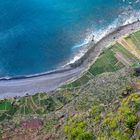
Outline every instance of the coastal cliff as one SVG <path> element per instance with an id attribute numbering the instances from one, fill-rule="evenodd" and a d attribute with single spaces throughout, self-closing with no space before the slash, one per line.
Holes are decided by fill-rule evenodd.
<path id="1" fill-rule="evenodd" d="M 110 140 L 108 139 L 117 140 L 138 140 L 140 137 L 140 114 L 139 116 L 140 108 L 140 78 L 139 63 L 140 59 L 138 54 L 140 53 L 140 31 L 136 31 L 128 35 L 121 37 L 116 41 L 102 51 L 96 60 L 79 78 L 65 84 L 58 89 L 47 93 L 38 93 L 34 95 L 27 95 L 24 97 L 17 97 L 0 100 L 0 132 L 1 140 L 8 139 L 12 140 L 17 139 L 29 139 L 57 140 L 65 139 L 72 140 Z"/>

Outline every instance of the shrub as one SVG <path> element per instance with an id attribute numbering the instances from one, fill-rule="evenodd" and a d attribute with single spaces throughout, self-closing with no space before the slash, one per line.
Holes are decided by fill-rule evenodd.
<path id="1" fill-rule="evenodd" d="M 87 131 L 86 128 L 86 123 L 82 121 L 76 121 L 78 120 L 74 121 L 69 121 L 69 124 L 64 127 L 64 131 L 67 135 L 68 136 L 68 140 L 93 140 L 93 136 L 92 133 Z"/>
<path id="2" fill-rule="evenodd" d="M 132 114 L 128 114 L 126 117 L 125 122 L 126 129 L 127 128 L 130 130 L 134 130 L 136 123 L 137 125 L 138 119 L 136 116 Z"/>
<path id="3" fill-rule="evenodd" d="M 112 137 L 116 140 L 131 140 L 127 134 L 117 131 L 113 131 L 115 132 L 112 132 Z"/>

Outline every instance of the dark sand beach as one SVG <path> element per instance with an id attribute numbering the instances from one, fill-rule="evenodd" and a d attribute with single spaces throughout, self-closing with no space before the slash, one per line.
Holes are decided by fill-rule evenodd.
<path id="1" fill-rule="evenodd" d="M 104 48 L 108 46 L 122 36 L 129 34 L 135 31 L 136 30 L 140 29 L 140 22 L 138 19 L 138 21 L 116 28 L 114 31 L 108 34 L 95 44 L 90 46 L 89 47 L 88 51 L 85 53 L 83 57 L 82 57 L 74 63 L 69 65 L 67 68 L 64 68 L 60 70 L 48 73 L 46 73 L 39 75 L 35 75 L 28 77 L 20 77 L 9 79 L 1 79 L 0 82 L 0 98 L 6 98 L 18 96 L 24 96 L 27 94 L 32 95 L 39 92 L 47 92 L 55 90 L 63 84 L 70 81 L 75 79 L 81 75 L 82 73 L 83 72 L 88 69 L 91 64 L 95 62 L 102 50 Z M 91 44 L 93 43 L 88 43 Z"/>

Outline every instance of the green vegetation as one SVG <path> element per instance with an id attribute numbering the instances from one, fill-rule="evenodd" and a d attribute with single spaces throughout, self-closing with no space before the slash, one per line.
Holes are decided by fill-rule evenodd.
<path id="1" fill-rule="evenodd" d="M 118 70 L 124 67 L 123 66 L 120 62 L 119 64 L 118 60 L 115 58 L 113 51 L 110 49 L 112 48 L 105 50 L 104 51 L 101 55 L 97 60 L 95 63 L 96 64 L 93 64 L 89 70 L 92 74 L 96 76 L 96 75 L 106 72 L 113 72 Z"/>
<path id="2" fill-rule="evenodd" d="M 99 57 L 96 61 L 90 68 L 87 72 L 82 75 L 79 79 L 67 85 L 63 86 L 65 89 L 66 87 L 72 89 L 75 87 L 80 87 L 80 86 L 85 84 L 94 76 L 101 74 L 105 72 L 114 72 L 118 70 L 123 68 L 124 66 L 115 56 L 116 53 L 121 53 L 124 58 L 125 59 L 133 66 L 137 65 L 139 61 L 138 58 L 137 58 L 121 45 L 118 43 L 116 43 L 112 45 L 107 49 L 103 50 Z M 134 35 L 136 40 L 137 37 L 137 42 L 139 41 L 140 44 L 140 42 L 140 31 L 135 32 L 137 33 L 133 33 L 133 37 Z M 131 42 L 135 41 L 131 38 L 131 34 L 130 36 L 126 38 Z M 138 43 L 137 46 L 137 47 L 140 46 Z"/>
<path id="3" fill-rule="evenodd" d="M 124 67 L 124 65 L 117 60 L 114 55 L 116 54 L 112 51 L 112 47 L 108 49 L 105 49 L 101 54 L 97 60 L 83 76 L 77 80 L 73 82 L 68 85 L 64 86 L 65 87 L 69 88 L 78 87 L 82 85 L 87 83 L 89 80 L 93 78 L 93 76 L 95 76 L 101 74 L 105 72 L 114 72 Z"/>
<path id="4" fill-rule="evenodd" d="M 113 52 L 118 52 L 122 54 L 123 54 L 124 58 L 126 58 L 128 61 L 129 59 L 132 64 L 140 62 L 139 61 L 139 60 L 127 50 L 119 44 L 117 43 L 115 44 L 114 44 L 112 48 Z"/>
<path id="5" fill-rule="evenodd" d="M 138 31 L 130 35 L 130 37 L 132 41 L 135 45 L 135 47 L 136 45 L 139 50 L 140 48 L 140 32 Z"/>
<path id="6" fill-rule="evenodd" d="M 10 102 L 6 101 L 2 101 L 1 103 L 0 101 L 0 110 L 7 111 L 5 110 L 10 110 L 12 106 Z"/>
<path id="7" fill-rule="evenodd" d="M 93 135 L 92 133 L 87 131 L 86 128 L 86 123 L 82 121 L 76 120 L 69 120 L 67 125 L 64 127 L 64 131 L 68 136 L 68 140 L 93 140 Z"/>
<path id="8" fill-rule="evenodd" d="M 95 133 L 91 133 L 91 138 L 93 134 L 95 138 L 96 139 L 107 140 L 111 139 L 122 140 L 129 140 L 133 139 L 130 137 L 134 136 L 134 132 L 135 132 L 136 126 L 140 120 L 139 116 L 138 115 L 139 109 L 136 108 L 137 104 L 140 104 L 140 95 L 136 93 L 131 95 L 126 98 L 123 99 L 122 97 L 118 103 L 120 104 L 115 104 L 115 102 L 112 102 L 112 110 L 111 110 L 106 106 L 98 102 L 98 105 L 96 102 L 96 105 L 93 105 L 89 112 L 91 112 L 89 114 L 87 113 L 86 112 L 87 116 L 83 115 L 84 116 L 80 115 L 72 118 L 64 128 L 64 130 L 68 136 L 69 139 L 72 140 L 76 139 L 80 140 L 77 137 L 81 134 L 83 133 L 87 134 L 87 132 L 85 133 L 85 130 L 86 132 L 88 127 L 88 136 L 90 136 L 90 134 L 89 132 L 93 132 Z M 135 134 L 135 138 L 140 138 L 140 136 L 138 132 L 137 134 Z M 82 120 L 78 121 L 77 122 L 77 118 L 82 118 Z M 92 123 L 87 123 L 90 121 Z M 90 127 L 93 126 L 95 127 Z"/>

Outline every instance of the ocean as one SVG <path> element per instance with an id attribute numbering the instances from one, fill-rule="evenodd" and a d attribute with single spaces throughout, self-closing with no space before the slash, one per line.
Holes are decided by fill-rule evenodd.
<path id="1" fill-rule="evenodd" d="M 88 44 L 94 36 L 95 41 L 97 41 L 103 37 L 107 33 L 112 29 L 122 25 L 127 24 L 136 20 L 140 17 L 139 9 L 140 9 L 140 0 L 1 0 L 0 5 L 0 77 L 13 77 L 31 75 L 42 73 L 54 70 L 62 67 L 65 65 L 75 61 L 83 54 L 86 49 L 86 44 Z"/>

